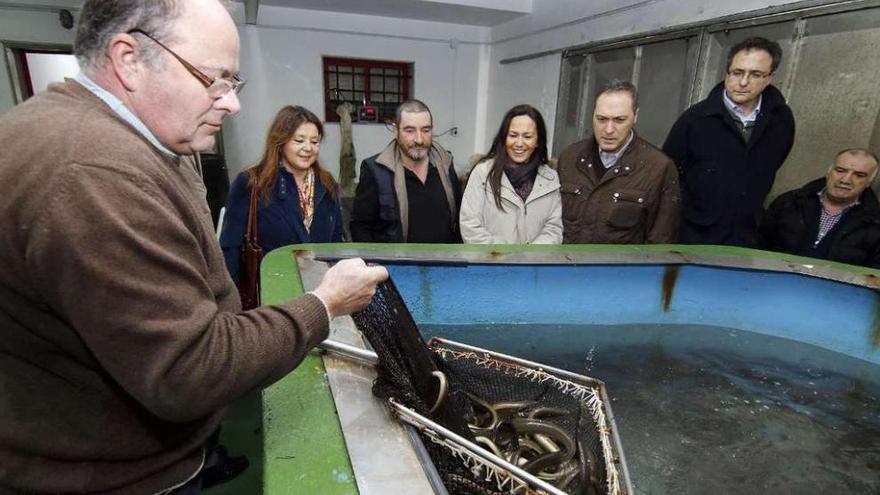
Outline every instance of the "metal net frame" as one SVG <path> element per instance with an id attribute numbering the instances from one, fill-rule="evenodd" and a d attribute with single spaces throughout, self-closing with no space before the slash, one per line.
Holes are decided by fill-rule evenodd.
<path id="1" fill-rule="evenodd" d="M 609 419 L 604 406 L 603 394 L 604 382 L 584 376 L 572 375 L 579 377 L 578 381 L 564 378 L 553 372 L 558 370 L 490 351 L 444 339 L 434 338 L 427 343 L 431 351 L 444 361 L 465 361 L 487 370 L 491 370 L 536 383 L 550 385 L 563 394 L 573 398 L 585 405 L 591 416 L 598 435 L 605 468 L 605 483 L 606 493 L 610 495 L 622 495 L 628 493 L 624 476 L 618 468 L 621 458 Z M 534 485 L 535 477 L 525 472 L 525 476 L 513 476 L 510 471 L 495 463 L 484 467 L 492 473 L 485 480 L 496 480 L 497 487 L 516 486 L 524 481 L 518 478 L 525 478 L 527 490 L 521 493 L 546 493 L 528 487 L 529 482 Z M 472 452 L 455 445 L 459 448 L 446 445 L 467 463 L 476 463 L 482 467 L 484 463 L 479 463 L 473 459 Z M 501 459 L 493 455 L 497 460 Z"/>
<path id="2" fill-rule="evenodd" d="M 449 493 L 483 495 L 544 493 L 548 494 L 629 495 L 631 490 L 621 450 L 602 381 L 505 355 L 443 339 L 433 339 L 426 345 L 396 286 L 389 280 L 380 284 L 370 306 L 351 316 L 375 351 L 377 376 L 373 386 L 374 395 L 387 401 L 398 419 L 415 427 L 433 466 Z"/>
<path id="3" fill-rule="evenodd" d="M 505 461 L 475 444 L 408 408 L 393 399 L 389 399 L 388 403 L 393 413 L 398 420 L 416 427 L 421 437 L 446 450 L 466 467 L 477 480 L 491 485 L 500 493 L 520 494 L 524 495 L 565 494 L 550 486 L 542 490 L 533 488 L 532 485 L 541 486 L 542 482 L 513 466 L 509 465 Z M 474 483 L 472 489 L 478 492 L 484 489 Z M 463 483 L 470 483 L 469 479 Z"/>

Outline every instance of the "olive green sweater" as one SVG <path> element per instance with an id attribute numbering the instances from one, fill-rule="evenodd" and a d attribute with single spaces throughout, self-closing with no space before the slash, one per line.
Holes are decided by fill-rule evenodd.
<path id="1" fill-rule="evenodd" d="M 291 303 L 241 313 L 239 299 L 217 244 L 201 182 L 188 157 L 179 161 L 159 152 L 91 92 L 69 79 L 0 116 L 0 361 L 0 492 L 152 494 L 189 479 L 202 466 L 202 445 L 220 423 L 225 405 L 250 391 L 271 384 L 292 370 L 311 347 L 325 338 L 329 327 L 324 305 L 311 294 Z"/>

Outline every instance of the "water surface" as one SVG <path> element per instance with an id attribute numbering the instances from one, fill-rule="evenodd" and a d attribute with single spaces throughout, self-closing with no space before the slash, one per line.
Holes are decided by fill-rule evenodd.
<path id="1" fill-rule="evenodd" d="M 441 336 L 605 380 L 636 493 L 641 494 L 880 494 L 880 366 L 810 345 L 745 331 L 693 325 L 577 326 L 476 325 L 472 326 L 422 326 L 424 336 Z"/>

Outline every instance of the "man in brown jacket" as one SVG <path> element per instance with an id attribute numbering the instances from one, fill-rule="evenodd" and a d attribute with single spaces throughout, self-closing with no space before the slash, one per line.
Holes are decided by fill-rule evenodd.
<path id="1" fill-rule="evenodd" d="M 633 130 L 638 114 L 637 90 L 630 82 L 612 81 L 600 90 L 595 101 L 593 119 L 593 136 L 570 145 L 563 150 L 558 161 L 558 170 L 561 184 L 564 243 L 673 243 L 677 241 L 680 204 L 680 194 L 677 173 L 674 163 L 657 148 L 638 136 Z"/>
<path id="2" fill-rule="evenodd" d="M 288 303 L 243 312 L 215 237 L 203 186 L 191 154 L 211 147 L 224 117 L 239 111 L 238 35 L 231 17 L 219 0 L 88 0 L 83 7 L 74 49 L 83 72 L 74 80 L 55 85 L 0 117 L 0 232 L 0 470 L 0 493 L 190 494 L 200 490 L 207 453 L 206 443 L 218 427 L 226 406 L 238 397 L 280 379 L 298 364 L 309 349 L 327 337 L 330 318 L 364 307 L 387 272 L 382 267 L 366 267 L 362 260 L 346 260 L 331 268 L 315 292 Z"/>

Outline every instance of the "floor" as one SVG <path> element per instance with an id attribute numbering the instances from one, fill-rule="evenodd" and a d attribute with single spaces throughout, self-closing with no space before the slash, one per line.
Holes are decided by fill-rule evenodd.
<path id="1" fill-rule="evenodd" d="M 262 457 L 263 453 L 262 442 L 262 435 L 261 392 L 257 391 L 240 399 L 232 405 L 226 419 L 223 423 L 221 433 L 221 444 L 225 445 L 231 455 L 246 455 L 251 465 L 238 477 L 224 484 L 213 487 L 204 493 L 211 495 L 227 495 L 258 494 L 262 492 Z"/>

